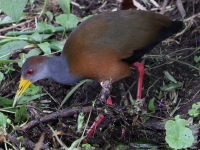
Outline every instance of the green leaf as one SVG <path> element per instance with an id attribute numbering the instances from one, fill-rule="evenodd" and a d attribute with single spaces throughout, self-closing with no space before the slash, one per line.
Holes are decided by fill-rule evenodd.
<path id="1" fill-rule="evenodd" d="M 14 51 L 17 50 L 22 49 L 26 46 L 30 44 L 29 43 L 25 41 L 11 41 L 13 42 L 9 42 L 5 44 L 1 47 L 0 48 L 0 59 L 8 59 L 10 54 Z"/>
<path id="2" fill-rule="evenodd" d="M 49 11 L 47 11 L 46 14 L 50 22 L 53 20 L 53 14 Z"/>
<path id="3" fill-rule="evenodd" d="M 167 91 L 171 91 L 179 88 L 182 87 L 183 84 L 180 82 L 176 82 L 178 83 L 172 83 L 165 85 L 164 85 L 161 87 L 160 88 L 161 90 L 166 92 Z"/>
<path id="4" fill-rule="evenodd" d="M 197 117 L 200 113 L 200 102 L 198 102 L 192 105 L 192 110 L 191 108 L 188 112 L 189 115 L 193 117 Z"/>
<path id="5" fill-rule="evenodd" d="M 0 97 L 0 104 L 1 108 L 10 107 L 12 106 L 13 101 L 9 99 L 2 97 Z"/>
<path id="6" fill-rule="evenodd" d="M 60 51 L 63 49 L 64 45 L 57 41 L 52 41 L 48 44 L 50 44 L 50 48 L 53 50 Z"/>
<path id="7" fill-rule="evenodd" d="M 200 56 L 194 56 L 194 60 L 196 63 L 200 62 Z"/>
<path id="8" fill-rule="evenodd" d="M 82 144 L 81 147 L 87 150 L 88 148 L 88 150 L 93 148 L 92 147 L 89 143 L 85 143 L 87 144 Z"/>
<path id="9" fill-rule="evenodd" d="M 2 9 L 2 10 L 5 14 L 9 16 L 14 20 L 17 22 L 19 21 L 21 16 L 22 16 L 23 11 L 26 5 L 28 0 L 0 0 L 0 9 Z"/>
<path id="10" fill-rule="evenodd" d="M 2 39 L 0 42 L 0 46 L 1 46 L 9 42 L 13 41 L 13 39 Z"/>
<path id="11" fill-rule="evenodd" d="M 31 101 L 36 100 L 42 97 L 43 96 L 48 95 L 46 94 L 34 94 L 36 95 L 27 96 L 23 95 L 20 99 L 18 103 L 18 105 L 24 104 Z"/>
<path id="12" fill-rule="evenodd" d="M 29 119 L 30 117 L 27 112 L 27 110 L 25 106 L 23 105 L 18 109 L 17 110 L 15 114 L 15 122 L 18 123 L 21 121 L 25 121 Z"/>
<path id="13" fill-rule="evenodd" d="M 75 15 L 71 14 L 62 14 L 56 17 L 56 23 L 57 23 L 63 26 L 63 27 L 70 28 L 76 27 L 78 23 L 79 22 L 77 17 Z"/>
<path id="14" fill-rule="evenodd" d="M 175 121 L 171 120 L 168 120 L 165 125 L 166 132 L 166 136 L 165 139 L 167 143 L 168 143 L 171 148 L 178 149 L 186 148 L 191 147 L 193 142 L 194 142 L 194 135 L 193 137 L 192 132 L 189 128 L 185 127 L 187 121 L 183 119 L 180 119 L 179 116 L 176 116 L 175 119 Z"/>
<path id="15" fill-rule="evenodd" d="M 44 40 L 49 38 L 49 37 L 53 35 L 51 34 L 40 34 L 37 32 L 36 32 L 30 36 L 31 39 L 36 42 L 40 42 Z"/>
<path id="16" fill-rule="evenodd" d="M 155 106 L 154 101 L 155 103 L 155 98 L 153 98 L 149 101 L 148 105 L 148 109 L 153 112 L 155 111 Z"/>
<path id="17" fill-rule="evenodd" d="M 164 71 L 164 76 L 165 74 L 166 78 L 172 82 L 177 83 L 177 82 L 174 78 L 168 71 Z"/>
<path id="18" fill-rule="evenodd" d="M 5 24 L 10 24 L 14 22 L 11 17 L 7 16 L 5 17 L 1 20 L 0 21 L 0 26 L 7 25 Z"/>
<path id="19" fill-rule="evenodd" d="M 37 22 L 37 30 L 40 32 L 51 32 L 51 33 L 55 32 L 55 27 L 53 25 L 47 24 L 43 22 L 39 22 L 38 24 Z"/>
<path id="20" fill-rule="evenodd" d="M 61 8 L 62 10 L 65 14 L 69 14 L 70 12 L 70 0 L 57 0 L 57 2 Z"/>
<path id="21" fill-rule="evenodd" d="M 46 54 L 51 54 L 50 44 L 47 42 L 43 42 L 45 43 L 38 44 L 38 45 L 42 51 Z"/>
<path id="22" fill-rule="evenodd" d="M 86 17 L 82 18 L 82 22 L 83 22 L 88 19 L 92 17 L 93 16 L 95 15 L 87 15 L 89 16 L 84 16 Z"/>
<path id="23" fill-rule="evenodd" d="M 85 115 L 81 112 L 78 117 L 78 123 L 77 132 L 81 132 L 83 128 L 84 116 Z"/>
<path id="24" fill-rule="evenodd" d="M 38 32 L 36 32 L 30 36 L 31 39 L 37 42 L 41 42 L 42 40 L 42 38 Z"/>
<path id="25" fill-rule="evenodd" d="M 41 91 L 41 87 L 40 89 L 39 87 L 34 85 L 35 84 L 31 84 L 27 90 L 25 92 L 26 95 L 34 95 L 40 92 Z"/>
<path id="26" fill-rule="evenodd" d="M 45 95 L 48 95 L 46 94 L 42 94 L 44 93 L 40 94 L 41 92 L 41 88 L 37 86 L 36 86 L 33 84 L 31 84 L 19 100 L 18 105 L 23 104 L 29 102 L 33 100 L 35 100 Z"/>
<path id="27" fill-rule="evenodd" d="M 7 116 L 0 112 L 0 126 L 4 128 L 6 128 L 7 120 Z"/>
<path id="28" fill-rule="evenodd" d="M 38 48 L 33 48 L 35 49 L 30 50 L 26 55 L 27 58 L 32 56 L 36 56 L 40 54 L 41 52 L 42 51 Z"/>
<path id="29" fill-rule="evenodd" d="M 84 136 L 74 141 L 71 145 L 68 150 L 75 150 L 78 145 L 79 144 L 80 144 L 83 139 L 85 139 L 86 136 Z"/>
<path id="30" fill-rule="evenodd" d="M 26 54 L 24 53 L 20 53 L 19 55 L 21 59 L 19 60 L 18 61 L 18 66 L 21 67 L 22 67 L 22 66 L 26 59 L 32 56 L 36 56 L 40 54 L 42 52 L 39 48 L 35 48 L 31 50 Z"/>

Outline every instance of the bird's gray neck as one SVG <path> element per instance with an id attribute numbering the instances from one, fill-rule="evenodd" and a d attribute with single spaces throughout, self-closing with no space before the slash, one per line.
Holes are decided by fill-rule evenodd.
<path id="1" fill-rule="evenodd" d="M 45 62 L 48 68 L 49 76 L 50 79 L 54 80 L 59 83 L 64 84 L 71 84 L 75 83 L 80 80 L 80 77 L 72 75 L 73 74 L 70 74 L 69 70 L 69 66 L 67 61 L 65 57 L 61 54 L 60 56 L 49 57 L 46 61 L 47 62 Z"/>

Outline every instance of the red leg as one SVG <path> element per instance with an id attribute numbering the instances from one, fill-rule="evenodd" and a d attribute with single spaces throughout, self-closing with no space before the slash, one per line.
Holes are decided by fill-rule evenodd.
<path id="1" fill-rule="evenodd" d="M 137 92 L 137 98 L 136 96 L 137 100 L 138 100 L 142 98 L 142 87 L 143 83 L 144 69 L 144 65 L 142 63 L 136 62 L 132 64 L 134 65 L 133 66 L 136 68 L 138 76 Z"/>
<path id="2" fill-rule="evenodd" d="M 96 120 L 92 125 L 87 132 L 87 138 L 89 138 L 92 134 L 94 131 L 102 121 L 104 119 L 104 115 L 103 114 L 99 114 L 97 118 L 96 119 Z"/>
<path id="3" fill-rule="evenodd" d="M 93 134 L 95 130 L 98 126 L 103 120 L 104 119 L 104 115 L 103 114 L 99 114 L 97 118 L 96 119 L 96 120 L 92 125 L 87 132 L 87 139 Z M 105 102 L 109 105 L 112 105 L 112 101 L 111 97 L 108 97 L 107 101 Z"/>

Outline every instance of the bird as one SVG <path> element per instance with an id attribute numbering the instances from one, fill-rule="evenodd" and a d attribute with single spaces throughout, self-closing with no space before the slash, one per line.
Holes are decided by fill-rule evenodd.
<path id="1" fill-rule="evenodd" d="M 114 82 L 129 76 L 132 72 L 130 66 L 133 64 L 137 69 L 140 72 L 141 65 L 137 62 L 142 56 L 150 51 L 162 41 L 168 38 L 182 29 L 184 25 L 182 21 L 173 21 L 169 19 L 169 17 L 149 11 L 135 10 L 119 10 L 119 11 L 103 13 L 92 17 L 81 23 L 71 32 L 65 44 L 60 56 L 54 56 L 50 57 L 44 56 L 32 56 L 27 59 L 22 66 L 20 83 L 13 103 L 13 107 L 17 104 L 17 100 L 19 99 L 29 86 L 30 84 L 42 79 L 46 78 L 54 80 L 56 82 L 63 84 L 73 84 L 83 79 L 88 78 L 101 82 L 110 80 Z M 141 93 L 142 80 L 138 84 L 140 86 L 137 93 Z"/>

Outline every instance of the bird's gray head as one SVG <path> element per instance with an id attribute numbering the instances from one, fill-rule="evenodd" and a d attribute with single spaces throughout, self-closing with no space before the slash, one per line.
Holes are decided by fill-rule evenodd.
<path id="1" fill-rule="evenodd" d="M 45 62 L 47 58 L 48 57 L 42 56 L 31 56 L 33 57 L 29 57 L 22 66 L 22 74 L 21 72 L 23 79 L 28 80 L 33 83 L 41 79 L 48 78 L 48 71 L 47 66 Z"/>

